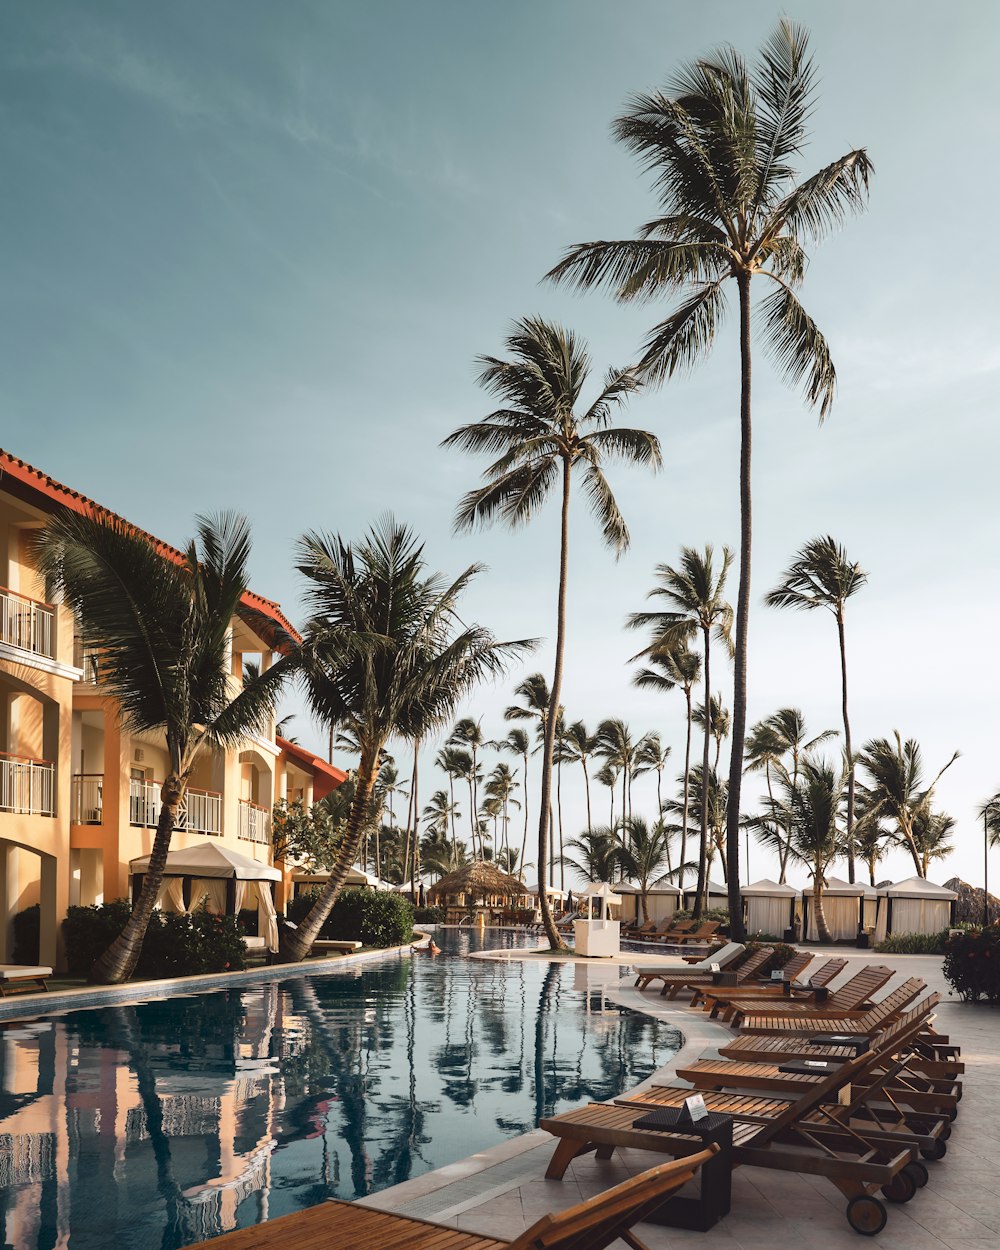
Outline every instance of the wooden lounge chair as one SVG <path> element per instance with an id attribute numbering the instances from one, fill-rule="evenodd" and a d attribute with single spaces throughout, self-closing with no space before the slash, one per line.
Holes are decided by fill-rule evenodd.
<path id="1" fill-rule="evenodd" d="M 721 921 L 707 921 L 700 924 L 697 928 L 686 932 L 676 933 L 667 940 L 682 944 L 707 942 L 721 928 Z"/>
<path id="2" fill-rule="evenodd" d="M 705 1010 L 710 1011 L 712 1017 L 728 1020 L 734 1011 L 733 1002 L 751 998 L 760 999 L 772 999 L 780 1003 L 787 997 L 788 1001 L 808 1001 L 815 999 L 817 991 L 825 989 L 847 967 L 847 959 L 833 958 L 826 961 L 807 981 L 799 983 L 792 981 L 788 984 L 763 982 L 738 988 L 711 987 L 697 993 L 692 1001 L 693 1006 L 703 1000 Z M 794 961 L 790 961 L 786 968 L 791 967 Z"/>
<path id="3" fill-rule="evenodd" d="M 771 997 L 783 995 L 785 983 L 793 981 L 815 957 L 811 952 L 797 952 L 782 969 L 783 976 L 781 981 L 775 981 L 760 979 L 739 987 L 722 988 L 718 987 L 697 989 L 691 1000 L 690 1006 L 703 1006 L 705 1010 L 710 1010 L 716 998 L 724 1000 L 729 997 L 758 996 Z"/>
<path id="4" fill-rule="evenodd" d="M 865 1136 L 835 1118 L 840 1094 L 874 1061 L 872 1053 L 855 1057 L 794 1100 L 707 1092 L 704 1096 L 708 1109 L 733 1115 L 733 1163 L 825 1176 L 848 1198 L 847 1219 L 858 1232 L 878 1233 L 888 1218 L 884 1205 L 875 1195 L 880 1188 L 890 1200 L 907 1200 L 923 1180 L 917 1167 L 900 1177 L 915 1160 L 918 1143 L 874 1130 Z M 677 1153 L 678 1131 L 659 1132 L 635 1125 L 640 1112 L 680 1107 L 691 1090 L 672 1087 L 655 1087 L 638 1095 L 618 1100 L 615 1105 L 597 1104 L 542 1121 L 539 1126 L 560 1139 L 545 1176 L 559 1179 L 574 1156 L 596 1149 L 605 1158 L 618 1147 Z"/>
<path id="5" fill-rule="evenodd" d="M 340 1245 L 350 1250 L 603 1250 L 620 1239 L 634 1250 L 648 1250 L 631 1228 L 656 1211 L 671 1194 L 686 1184 L 719 1149 L 715 1144 L 699 1152 L 650 1169 L 560 1213 L 545 1215 L 513 1241 L 466 1233 L 449 1226 L 369 1208 L 341 1200 L 332 1200 L 260 1225 L 231 1232 L 202 1244 L 217 1250 L 305 1250 L 312 1247 Z"/>
<path id="6" fill-rule="evenodd" d="M 742 964 L 731 974 L 726 970 L 721 973 L 711 972 L 681 972 L 672 977 L 662 977 L 664 983 L 660 994 L 673 1000 L 683 990 L 697 991 L 699 987 L 715 984 L 720 976 L 733 977 L 736 986 L 748 981 L 767 964 L 774 952 L 772 947 L 759 947 L 748 955 Z"/>
<path id="7" fill-rule="evenodd" d="M 740 943 L 729 943 L 697 963 L 686 968 L 676 963 L 664 964 L 654 964 L 637 967 L 636 987 L 644 989 L 650 982 L 668 977 L 693 976 L 696 980 L 700 973 L 710 973 L 712 963 L 717 963 L 723 970 L 746 952 L 746 946 Z"/>
<path id="8" fill-rule="evenodd" d="M 52 976 L 53 971 L 52 967 L 11 964 L 0 964 L 0 998 L 18 992 L 48 991 L 47 979 Z"/>
<path id="9" fill-rule="evenodd" d="M 737 1028 L 758 1031 L 770 1032 L 778 1030 L 762 1026 L 762 1016 L 772 1020 L 794 1019 L 821 1015 L 827 1019 L 860 1015 L 869 1008 L 872 995 L 888 982 L 894 974 L 892 969 L 885 966 L 871 965 L 865 967 L 821 1002 L 800 1002 L 783 999 L 764 1004 L 758 999 L 730 1000 L 732 1011 L 730 1021 Z"/>
<path id="10" fill-rule="evenodd" d="M 684 935 L 694 927 L 695 922 L 691 920 L 672 921 L 668 918 L 659 922 L 655 927 L 641 935 L 637 940 L 647 943 L 658 944 L 665 944 Z"/>
<path id="11" fill-rule="evenodd" d="M 642 940 L 643 935 L 654 932 L 657 927 L 657 922 L 650 920 L 640 924 L 637 922 L 623 927 L 621 930 L 621 936 L 623 940 L 636 941 Z"/>

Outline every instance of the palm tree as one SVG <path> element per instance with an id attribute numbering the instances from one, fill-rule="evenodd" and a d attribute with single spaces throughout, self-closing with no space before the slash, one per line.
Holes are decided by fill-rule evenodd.
<path id="1" fill-rule="evenodd" d="M 614 879 L 619 869 L 620 842 L 614 830 L 607 826 L 598 826 L 581 833 L 578 837 L 567 842 L 566 849 L 577 852 L 578 858 L 566 857 L 567 862 L 579 871 L 587 881 L 610 881 Z"/>
<path id="2" fill-rule="evenodd" d="M 422 817 L 429 832 L 433 834 L 448 837 L 450 828 L 453 832 L 455 818 L 460 815 L 457 804 L 446 790 L 438 790 L 433 792 L 428 803 L 423 809 Z M 451 839 L 452 847 L 457 847 L 457 841 L 452 833 Z"/>
<path id="3" fill-rule="evenodd" d="M 703 647 L 704 702 L 710 705 L 711 657 L 712 636 L 731 648 L 732 608 L 723 597 L 726 578 L 734 556 L 727 547 L 723 547 L 721 569 L 716 571 L 712 546 L 706 546 L 702 552 L 689 547 L 682 548 L 679 566 L 658 565 L 656 570 L 660 583 L 647 596 L 664 598 L 670 607 L 665 611 L 632 613 L 627 622 L 633 628 L 653 626 L 654 640 L 647 652 L 651 653 L 684 643 L 700 629 Z M 707 882 L 708 828 L 709 801 L 707 789 L 711 772 L 709 758 L 710 726 L 706 719 L 704 730 L 703 759 L 700 772 L 701 790 L 700 808 L 701 835 L 695 916 L 700 918 Z M 744 937 L 738 879 L 730 882 L 730 910 L 733 938 L 740 941 Z"/>
<path id="4" fill-rule="evenodd" d="M 842 708 L 848 776 L 846 838 L 849 882 L 854 883 L 855 877 L 853 834 L 855 799 L 855 768 L 848 711 L 848 687 L 845 630 L 845 603 L 867 583 L 868 575 L 858 564 L 849 561 L 845 550 L 831 536 L 811 540 L 800 550 L 776 587 L 765 596 L 765 604 L 774 607 L 788 607 L 803 610 L 825 608 L 833 614 L 837 624 L 841 666 Z"/>
<path id="5" fill-rule="evenodd" d="M 411 530 L 387 517 L 354 546 L 341 538 L 311 534 L 300 540 L 300 570 L 308 581 L 307 600 L 312 612 L 303 643 L 307 694 L 314 714 L 327 725 L 351 724 L 358 736 L 360 751 L 356 793 L 340 854 L 323 891 L 296 930 L 283 929 L 280 954 L 283 961 L 304 959 L 337 898 L 357 854 L 366 808 L 377 778 L 381 751 L 391 736 L 412 742 L 442 725 L 472 688 L 485 678 L 502 674 L 507 660 L 525 651 L 531 643 L 498 643 L 483 626 L 466 624 L 459 616 L 459 599 L 481 567 L 473 564 L 451 583 L 427 570 L 423 548 Z"/>
<path id="6" fill-rule="evenodd" d="M 548 842 L 549 803 L 557 710 L 560 702 L 565 648 L 570 496 L 574 470 L 581 475 L 584 492 L 607 544 L 619 557 L 629 546 L 629 533 L 602 467 L 612 458 L 659 468 L 661 461 L 659 441 L 649 432 L 610 426 L 611 415 L 639 386 L 633 370 L 610 370 L 596 399 L 581 415 L 575 411 L 591 368 L 586 346 L 570 332 L 538 318 L 516 322 L 506 344 L 512 359 L 482 358 L 481 386 L 499 397 L 502 406 L 479 422 L 461 427 L 444 440 L 444 445 L 498 456 L 485 470 L 486 484 L 464 496 L 457 509 L 456 528 L 466 529 L 501 518 L 513 527 L 529 522 L 556 486 L 561 492 L 560 567 L 558 584 L 555 659 L 542 762 L 539 826 L 539 872 L 543 872 Z M 552 949 L 562 948 L 542 889 L 539 896 L 543 924 Z"/>
<path id="7" fill-rule="evenodd" d="M 530 751 L 530 742 L 527 732 L 523 729 L 518 727 L 510 730 L 505 739 L 491 743 L 495 748 L 518 756 L 522 759 L 524 783 L 523 789 L 524 795 L 523 810 L 524 816 L 522 844 L 518 862 L 524 867 L 529 824 L 528 799 L 528 763 Z M 515 708 L 507 708 L 506 718 L 510 719 L 510 712 L 524 710 Z"/>
<path id="8" fill-rule="evenodd" d="M 454 847 L 446 834 L 437 829 L 432 829 L 421 842 L 421 856 L 424 867 L 427 872 L 439 878 L 461 867 L 467 861 L 466 846 L 461 840 Z"/>
<path id="9" fill-rule="evenodd" d="M 709 733 L 716 743 L 716 749 L 713 767 L 718 770 L 722 744 L 729 735 L 731 727 L 730 711 L 723 706 L 721 694 L 710 696 L 707 718 L 704 701 L 695 708 L 693 714 L 694 723 L 703 729 L 707 728 Z"/>
<path id="10" fill-rule="evenodd" d="M 456 780 L 466 777 L 471 763 L 471 758 L 468 753 L 446 745 L 436 755 L 435 764 L 444 771 L 448 779 L 451 816 L 451 837 L 453 846 L 458 844 L 456 823 L 459 816 L 454 791 L 454 784 Z"/>
<path id="11" fill-rule="evenodd" d="M 955 819 L 947 813 L 931 811 L 929 807 L 924 807 L 917 812 L 912 831 L 913 839 L 919 854 L 921 866 L 920 876 L 926 879 L 929 875 L 929 869 L 931 861 L 946 858 L 954 849 L 952 835 L 956 825 Z"/>
<path id="12" fill-rule="evenodd" d="M 672 751 L 670 746 L 663 744 L 659 734 L 650 731 L 640 741 L 637 747 L 635 777 L 654 770 L 657 778 L 657 821 L 662 815 L 663 802 L 662 795 L 662 775 Z M 669 842 L 666 847 L 666 864 L 668 872 L 672 869 Z"/>
<path id="13" fill-rule="evenodd" d="M 923 789 L 923 764 L 919 744 L 913 739 L 903 742 L 899 731 L 894 731 L 894 744 L 883 738 L 871 740 L 865 744 L 859 760 L 872 782 L 863 789 L 865 806 L 880 816 L 895 822 L 895 837 L 910 852 L 917 875 L 923 875 L 920 853 L 914 834 L 917 823 L 929 810 L 934 788 L 942 775 L 959 757 L 957 750 L 927 787 Z"/>
<path id="14" fill-rule="evenodd" d="M 649 921 L 648 894 L 651 885 L 661 875 L 664 868 L 669 868 L 669 833 L 661 817 L 651 827 L 643 818 L 633 817 L 623 823 L 622 834 L 619 838 L 619 862 L 626 877 L 635 881 L 639 885 L 643 924 Z"/>
<path id="15" fill-rule="evenodd" d="M 631 813 L 631 784 L 636 766 L 637 745 L 631 734 L 630 726 L 621 719 L 611 718 L 600 722 L 595 735 L 597 744 L 594 752 L 622 778 L 622 819 L 629 820 Z"/>
<path id="16" fill-rule="evenodd" d="M 693 716 L 692 703 L 692 690 L 701 673 L 701 661 L 697 653 L 690 651 L 686 639 L 682 638 L 666 642 L 662 647 L 648 650 L 645 654 L 649 667 L 641 668 L 632 679 L 636 687 L 667 691 L 679 687 L 684 691 L 686 706 L 686 726 L 681 833 L 681 843 L 678 885 L 683 890 L 687 856 L 687 834 L 688 830 L 690 761 Z"/>
<path id="17" fill-rule="evenodd" d="M 161 788 L 161 805 L 147 872 L 125 928 L 89 970 L 92 983 L 117 984 L 132 976 L 161 883 L 172 835 L 196 760 L 207 750 L 235 748 L 251 733 L 266 732 L 279 690 L 294 661 L 286 657 L 240 686 L 231 676 L 232 622 L 238 611 L 243 614 L 251 543 L 248 522 L 234 515 L 198 519 L 197 535 L 175 559 L 126 522 L 108 515 L 64 513 L 56 516 L 38 538 L 39 569 L 78 619 L 84 643 L 101 651 L 101 682 L 117 703 L 122 726 L 132 733 L 163 732 L 170 764 Z M 290 649 L 291 637 L 268 635 L 276 648 Z"/>
<path id="18" fill-rule="evenodd" d="M 736 622 L 733 727 L 727 830 L 731 913 L 738 912 L 740 802 L 746 715 L 747 649 L 751 561 L 751 283 L 766 283 L 767 293 L 759 305 L 764 345 L 787 381 L 803 384 L 805 401 L 825 418 L 835 395 L 836 374 L 827 342 L 796 296 L 807 266 L 806 247 L 865 205 L 872 166 L 864 149 L 853 150 L 797 184 L 792 161 L 804 145 L 814 101 L 814 71 L 805 30 L 783 18 L 768 41 L 754 70 L 731 46 L 683 68 L 676 76 L 671 96 L 661 91 L 633 97 L 626 114 L 615 121 L 615 134 L 653 174 L 661 214 L 640 228 L 638 239 L 584 243 L 572 247 L 547 277 L 580 287 L 609 286 L 620 302 L 652 299 L 660 293 L 680 295 L 680 305 L 648 334 L 640 367 L 652 382 L 662 381 L 707 355 L 726 309 L 728 281 L 734 280 L 738 294 L 741 362 L 740 567 Z"/>
<path id="19" fill-rule="evenodd" d="M 595 775 L 595 780 L 608 788 L 610 800 L 609 821 L 608 828 L 614 828 L 615 824 L 614 811 L 614 794 L 619 773 L 617 769 L 606 763 Z"/>
<path id="20" fill-rule="evenodd" d="M 515 793 L 520 787 L 516 773 L 505 763 L 501 762 L 495 765 L 486 782 L 486 792 L 490 799 L 499 802 L 501 810 L 503 835 L 503 851 L 509 851 L 509 806 L 520 807 L 520 803 L 514 798 Z"/>
<path id="21" fill-rule="evenodd" d="M 483 778 L 478 762 L 478 751 L 487 744 L 481 729 L 481 722 L 471 717 L 464 717 L 457 721 L 448 740 L 448 745 L 466 748 L 471 756 L 471 767 L 468 778 L 470 786 L 470 804 L 472 814 L 478 812 L 478 785 Z M 475 852 L 475 834 L 473 840 L 473 848 Z"/>
<path id="22" fill-rule="evenodd" d="M 566 760 L 579 763 L 582 767 L 585 785 L 587 820 L 587 829 L 592 827 L 592 819 L 590 785 L 588 762 L 595 753 L 598 744 L 596 736 L 590 736 L 584 722 L 580 720 L 567 727 L 563 736 L 563 744 Z"/>

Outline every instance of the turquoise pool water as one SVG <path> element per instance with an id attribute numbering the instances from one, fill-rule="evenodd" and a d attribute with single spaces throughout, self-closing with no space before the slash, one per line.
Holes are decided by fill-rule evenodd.
<path id="1" fill-rule="evenodd" d="M 16 1250 L 150 1248 L 168 1250 L 317 1203 L 328 1197 L 360 1197 L 474 1153 L 534 1127 L 539 1118 L 588 1100 L 609 1098 L 643 1080 L 677 1051 L 676 1031 L 607 1003 L 601 984 L 616 971 L 602 965 L 468 959 L 469 950 L 525 943 L 515 934 L 443 931 L 441 955 L 404 957 L 327 974 L 295 974 L 256 986 L 54 1014 L 43 1021 L 0 1023 L 0 1241 Z"/>

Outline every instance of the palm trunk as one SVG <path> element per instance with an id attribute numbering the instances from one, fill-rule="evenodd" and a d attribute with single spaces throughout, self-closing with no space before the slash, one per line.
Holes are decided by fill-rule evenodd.
<path id="1" fill-rule="evenodd" d="M 703 750 L 703 767 L 701 789 L 701 820 L 699 861 L 695 904 L 693 910 L 693 919 L 701 919 L 707 884 L 707 864 L 709 849 L 708 810 L 709 762 L 709 747 L 710 735 L 709 718 L 707 714 L 705 720 Z M 705 699 L 708 707 L 710 684 L 710 629 L 706 625 L 703 629 L 705 657 L 704 664 Z"/>
<path id="2" fill-rule="evenodd" d="M 522 880 L 526 869 L 526 850 L 529 825 L 528 802 L 528 756 L 526 752 L 523 758 L 524 768 L 524 824 L 521 853 L 519 864 L 519 870 Z"/>
<path id="3" fill-rule="evenodd" d="M 687 708 L 686 725 L 686 737 L 683 791 L 682 835 L 678 885 L 683 892 L 684 882 L 689 813 L 689 783 L 692 728 L 692 689 L 688 686 L 685 690 Z"/>
<path id="4" fill-rule="evenodd" d="M 589 785 L 589 777 L 586 758 L 582 758 L 581 762 L 583 770 L 585 782 L 586 808 L 587 814 L 587 831 L 590 832 L 592 828 L 591 799 Z"/>
<path id="5" fill-rule="evenodd" d="M 561 799 L 561 776 L 562 760 L 561 755 L 557 765 L 557 804 L 559 839 L 560 888 L 565 891 L 564 835 L 563 818 Z"/>
<path id="6" fill-rule="evenodd" d="M 413 806 L 413 841 L 411 871 L 411 892 L 415 903 L 417 899 L 416 882 L 419 876 L 419 817 L 418 794 L 418 761 L 421 742 L 419 738 L 414 742 L 414 758 L 411 779 L 411 799 Z"/>
<path id="7" fill-rule="evenodd" d="M 555 927 L 544 890 L 544 868 L 547 856 L 551 786 L 551 775 L 563 669 L 566 622 L 566 596 L 568 565 L 568 533 L 571 468 L 570 461 L 564 458 L 561 521 L 560 566 L 558 594 L 556 651 L 553 678 L 548 711 L 545 722 L 540 799 L 539 838 L 539 900 L 543 927 L 551 949 L 556 950 L 563 949 L 563 944 Z"/>
<path id="8" fill-rule="evenodd" d="M 785 883 L 787 870 L 787 866 L 791 851 L 792 829 L 792 819 L 790 813 L 787 819 L 785 844 L 780 859 L 781 883 Z M 797 747 L 793 747 L 792 758 L 793 762 L 792 783 L 792 796 L 798 795 L 797 784 L 799 757 Z"/>
<path id="9" fill-rule="evenodd" d="M 658 814 L 657 819 L 662 821 L 663 817 L 662 810 L 662 768 L 657 768 L 657 806 Z M 668 836 L 665 843 L 668 874 L 672 869 L 670 850 L 670 840 Z"/>
<path id="10" fill-rule="evenodd" d="M 741 788 L 746 727 L 747 643 L 751 574 L 752 515 L 751 506 L 751 401 L 750 276 L 741 272 L 738 276 L 740 308 L 741 384 L 741 459 L 740 472 L 741 528 L 740 571 L 736 622 L 732 743 L 726 825 L 726 855 L 728 867 L 728 892 L 731 940 L 742 941 L 745 936 L 739 885 L 739 835 Z"/>
<path id="11" fill-rule="evenodd" d="M 855 768 L 852 750 L 850 725 L 848 714 L 848 685 L 844 617 L 842 604 L 838 604 L 837 619 L 841 665 L 842 687 L 842 711 L 845 735 L 845 747 L 848 769 L 847 821 L 846 830 L 848 873 L 848 881 L 853 884 L 855 880 L 855 852 L 853 832 L 855 795 Z"/>
<path id="12" fill-rule="evenodd" d="M 123 931 L 91 967 L 88 977 L 89 982 L 95 984 L 119 984 L 132 976 L 140 955 L 144 938 L 161 884 L 179 807 L 188 783 L 173 768 L 161 787 L 161 805 L 148 868 L 143 880 L 142 888 Z"/>
<path id="13" fill-rule="evenodd" d="M 452 856 L 453 862 L 456 856 L 457 848 L 456 808 L 454 796 L 454 777 L 449 773 L 450 813 L 451 839 L 452 849 Z"/>
<path id="14" fill-rule="evenodd" d="M 472 791 L 472 805 L 474 816 L 474 823 L 479 836 L 480 858 L 485 858 L 482 834 L 479 830 L 478 785 L 478 776 L 477 753 L 474 742 L 471 747 L 472 761 L 472 776 L 470 780 L 470 784 Z M 474 840 L 474 852 L 475 850 L 475 838 Z"/>
<path id="15" fill-rule="evenodd" d="M 481 857 L 477 851 L 477 839 L 478 813 L 475 804 L 474 788 L 473 779 L 469 777 L 470 803 L 472 810 L 470 814 L 470 826 L 471 832 L 472 854 L 473 858 Z"/>
<path id="16" fill-rule="evenodd" d="M 362 754 L 357 775 L 356 789 L 343 844 L 325 887 L 308 914 L 296 929 L 282 928 L 279 935 L 279 952 L 277 958 L 279 963 L 299 962 L 307 957 L 340 892 L 355 860 L 362 836 L 369 805 L 379 770 L 380 742 L 374 751 Z"/>
<path id="17" fill-rule="evenodd" d="M 814 875 L 814 889 L 813 900 L 817 930 L 821 942 L 829 944 L 832 940 L 825 916 L 822 890 L 823 886 L 821 873 L 817 870 Z"/>

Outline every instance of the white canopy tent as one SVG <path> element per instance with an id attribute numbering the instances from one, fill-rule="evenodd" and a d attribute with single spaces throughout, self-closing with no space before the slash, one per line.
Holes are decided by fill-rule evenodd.
<path id="1" fill-rule="evenodd" d="M 832 941 L 855 941 L 862 926 L 864 901 L 867 887 L 858 883 L 852 884 L 834 877 L 829 877 L 822 891 L 823 911 Z M 809 941 L 819 941 L 819 933 L 816 925 L 812 886 L 808 886 L 802 890 L 805 939 Z"/>
<path id="2" fill-rule="evenodd" d="M 668 919 L 682 906 L 682 894 L 679 888 L 662 878 L 650 886 L 647 892 L 647 904 L 650 920 L 658 923 L 663 920 Z M 638 885 L 630 883 L 617 883 L 615 889 L 623 900 L 622 920 L 637 923 L 641 920 L 641 893 Z"/>
<path id="3" fill-rule="evenodd" d="M 709 881 L 707 885 L 707 908 L 728 908 L 728 891 L 726 886 Z M 697 888 L 696 883 L 685 888 L 683 895 L 684 907 L 688 909 L 693 908 L 697 894 Z"/>
<path id="4" fill-rule="evenodd" d="M 215 843 L 205 843 L 195 846 L 177 849 L 168 853 L 156 906 L 168 911 L 181 912 L 196 910 L 204 901 L 208 910 L 215 914 L 237 914 L 245 908 L 258 910 L 258 932 L 269 951 L 278 951 L 277 921 L 271 889 L 266 883 L 281 880 L 281 870 Z M 150 856 L 141 856 L 128 862 L 135 892 L 140 879 L 149 869 Z M 183 887 L 185 879 L 191 881 L 188 890 Z"/>
<path id="5" fill-rule="evenodd" d="M 394 891 L 409 891 L 409 882 L 398 887 L 354 866 L 349 870 L 344 883 L 345 888 L 365 886 L 374 889 Z M 302 887 L 322 887 L 328 882 L 330 875 L 329 870 L 311 870 L 297 867 L 292 874 L 293 888 L 297 894 Z"/>
<path id="6" fill-rule="evenodd" d="M 879 889 L 880 924 L 884 918 L 885 934 L 937 934 L 951 925 L 955 903 L 959 897 L 956 892 L 918 877 L 911 877 L 904 881 Z"/>
<path id="7" fill-rule="evenodd" d="M 785 929 L 794 928 L 795 914 L 799 893 L 794 888 L 765 878 L 741 888 L 741 893 L 744 903 L 745 922 L 748 933 L 761 933 L 776 937 L 783 937 Z"/>

